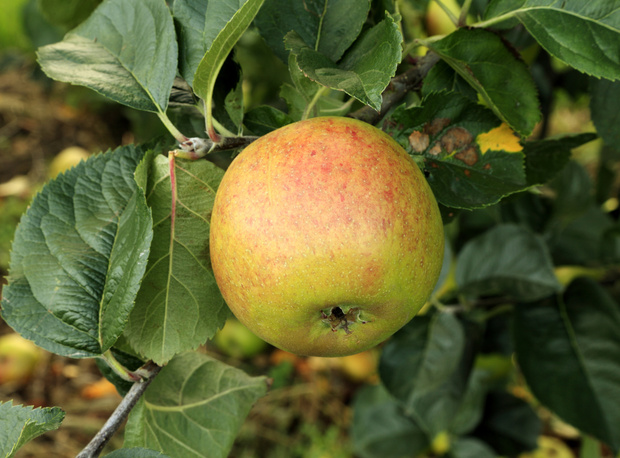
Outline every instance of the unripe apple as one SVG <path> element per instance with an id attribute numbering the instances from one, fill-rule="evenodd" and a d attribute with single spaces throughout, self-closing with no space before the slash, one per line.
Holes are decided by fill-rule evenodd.
<path id="1" fill-rule="evenodd" d="M 431 293 L 439 275 L 443 256 L 443 226 L 436 201 L 422 173 L 405 151 L 390 136 L 372 126 L 350 118 L 322 117 L 293 123 L 261 137 L 235 158 L 225 175 L 217 192 L 211 220 L 210 238 L 211 260 L 216 281 L 229 307 L 239 320 L 258 336 L 277 347 L 299 355 L 342 356 L 362 352 L 382 342 L 413 318 Z"/>

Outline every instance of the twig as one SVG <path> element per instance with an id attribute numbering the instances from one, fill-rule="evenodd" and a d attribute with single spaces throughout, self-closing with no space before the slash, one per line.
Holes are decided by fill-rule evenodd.
<path id="1" fill-rule="evenodd" d="M 75 458 L 94 458 L 98 457 L 102 450 L 122 424 L 154 378 L 162 368 L 152 362 L 148 363 L 138 371 L 146 376 L 140 381 L 135 382 L 129 391 L 103 426 L 90 442 Z"/>
<path id="2" fill-rule="evenodd" d="M 383 99 L 381 108 L 379 112 L 367 106 L 348 114 L 348 116 L 374 125 L 382 119 L 388 111 L 401 101 L 408 92 L 417 88 L 430 70 L 440 59 L 438 55 L 433 52 L 429 52 L 424 57 L 417 59 L 415 65 L 403 73 L 393 78 L 387 88 L 382 95 Z M 193 160 L 203 158 L 211 153 L 245 147 L 260 137 L 254 136 L 221 136 L 217 142 L 209 138 L 192 137 L 182 142 L 174 153 L 179 157 Z"/>
<path id="3" fill-rule="evenodd" d="M 432 67 L 440 60 L 439 56 L 433 52 L 429 52 L 423 57 L 417 60 L 416 65 L 403 73 L 393 78 L 387 88 L 382 94 L 383 98 L 381 108 L 379 112 L 370 107 L 366 106 L 354 112 L 348 114 L 347 116 L 366 122 L 373 125 L 379 122 L 387 113 L 392 108 L 401 101 L 408 92 L 418 87 Z"/>

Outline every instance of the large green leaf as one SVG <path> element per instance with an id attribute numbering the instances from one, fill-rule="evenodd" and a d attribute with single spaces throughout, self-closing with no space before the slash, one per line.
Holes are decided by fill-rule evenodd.
<path id="1" fill-rule="evenodd" d="M 353 405 L 353 418 L 351 426 L 352 442 L 356 456 L 363 458 L 388 458 L 395 457 L 416 456 L 429 446 L 429 441 L 425 432 L 408 416 L 404 414 L 402 406 L 390 394 L 384 387 L 380 386 L 364 386 L 356 395 Z"/>
<path id="2" fill-rule="evenodd" d="M 194 93 L 209 104 L 213 93 L 216 79 L 227 57 L 239 39 L 251 23 L 265 0 L 237 0 L 233 1 L 225 0 L 210 0 L 206 7 L 204 27 L 202 32 L 203 38 L 208 45 L 199 62 L 193 78 Z M 194 55 L 193 60 L 198 56 Z"/>
<path id="3" fill-rule="evenodd" d="M 527 188 L 522 147 L 514 133 L 489 110 L 454 92 L 431 93 L 421 101 L 421 106 L 408 109 L 401 105 L 384 123 L 383 128 L 411 154 L 423 156 L 428 176 L 428 180 L 439 203 L 449 207 L 472 209 L 496 203 L 503 197 Z"/>
<path id="4" fill-rule="evenodd" d="M 507 20 L 518 19 L 547 52 L 582 72 L 598 77 L 614 80 L 620 79 L 620 3 L 610 0 L 496 0 L 490 3 L 485 13 L 486 21 L 480 25 L 487 25 Z"/>
<path id="5" fill-rule="evenodd" d="M 500 118 L 523 136 L 529 136 L 541 117 L 535 84 L 524 62 L 516 58 L 506 46 L 499 36 L 489 31 L 472 29 L 459 29 L 438 41 L 423 42 L 434 51 L 476 90 L 492 111 Z"/>
<path id="6" fill-rule="evenodd" d="M 105 455 L 105 457 L 110 458 L 169 458 L 168 455 L 165 455 L 157 451 L 152 450 L 138 447 L 132 448 L 124 448 L 116 450 L 111 453 Z"/>
<path id="7" fill-rule="evenodd" d="M 494 391 L 489 393 L 485 402 L 484 416 L 481 423 L 473 434 L 494 448 L 497 456 L 517 456 L 524 452 L 533 450 L 537 448 L 537 440 L 542 432 L 542 422 L 530 404 L 524 400 L 504 391 Z"/>
<path id="8" fill-rule="evenodd" d="M 177 67 L 177 46 L 172 18 L 166 4 L 159 0 L 105 0 L 84 23 L 66 35 L 63 41 L 40 48 L 38 52 L 38 60 L 44 72 L 51 78 L 73 84 L 86 86 L 119 103 L 141 110 L 162 113 L 166 110 Z"/>
<path id="9" fill-rule="evenodd" d="M 554 274 L 551 258 L 544 242 L 541 237 L 520 226 L 509 224 L 499 225 L 466 243 L 458 257 L 455 275 L 457 284 L 463 293 L 479 295 L 494 294 L 521 301 L 531 301 L 543 298 L 560 291 L 561 286 Z"/>
<path id="10" fill-rule="evenodd" d="M 29 406 L 25 407 L 20 405 L 13 406 L 12 401 L 4 402 L 0 401 L 0 456 L 6 458 L 10 458 L 14 456 L 19 448 L 29 441 L 40 435 L 58 428 L 64 418 L 65 414 L 59 407 L 46 408 L 38 408 L 34 409 Z"/>
<path id="11" fill-rule="evenodd" d="M 461 416 L 460 424 L 454 423 L 464 402 L 475 351 L 473 344 L 475 339 L 466 338 L 463 324 L 450 313 L 437 313 L 433 315 L 417 317 L 395 335 L 385 346 L 380 360 L 379 371 L 382 381 L 390 393 L 401 402 L 405 413 L 415 419 L 429 437 L 451 430 L 465 421 Z M 471 412 L 474 417 L 476 412 Z"/>
<path id="12" fill-rule="evenodd" d="M 124 329 L 145 271 L 152 235 L 152 218 L 143 193 L 134 179 L 134 172 L 144 152 L 135 146 L 126 146 L 93 157 L 47 184 L 35 198 L 16 231 L 12 250 L 9 284 L 3 289 L 2 316 L 15 330 L 49 351 L 72 357 L 98 357 L 112 346 Z"/>
<path id="13" fill-rule="evenodd" d="M 147 389 L 142 399 L 130 415 L 126 430 L 125 447 L 145 447 L 162 452 L 172 457 L 222 458 L 227 457 L 238 431 L 255 401 L 267 393 L 267 381 L 265 377 L 251 377 L 244 372 L 220 362 L 204 354 L 189 352 L 175 357 L 158 375 Z"/>
<path id="14" fill-rule="evenodd" d="M 552 138 L 542 140 L 526 142 L 524 146 L 526 174 L 527 176 L 527 183 L 531 185 L 543 184 L 556 175 L 568 162 L 571 154 L 571 150 L 591 141 L 597 138 L 595 133 L 585 133 L 562 136 L 564 137 Z"/>
<path id="15" fill-rule="evenodd" d="M 125 335 L 134 350 L 144 357 L 163 365 L 176 354 L 195 348 L 213 336 L 217 330 L 223 326 L 229 313 L 217 286 L 210 266 L 209 247 L 210 216 L 217 188 L 224 172 L 208 161 L 184 161 L 159 155 L 153 160 L 146 189 L 148 205 L 152 207 L 154 226 L 153 242 L 146 273 L 127 327 Z M 171 166 L 175 180 L 170 179 Z"/>
<path id="16" fill-rule="evenodd" d="M 391 16 L 387 15 L 385 19 L 367 31 L 357 40 L 340 61 L 336 63 L 326 55 L 309 46 L 296 31 L 289 32 L 285 39 L 286 47 L 291 50 L 301 71 L 309 78 L 326 87 L 342 91 L 377 110 L 381 108 L 382 99 L 381 94 L 395 74 L 397 65 L 400 63 L 402 55 L 401 47 L 402 37 L 397 24 Z"/>
<path id="17" fill-rule="evenodd" d="M 620 449 L 620 404 L 620 362 L 618 358 L 620 351 L 620 307 L 602 288 L 592 280 L 580 278 L 570 284 L 562 299 L 520 306 L 515 309 L 514 333 L 518 363 L 526 378 L 528 385 L 538 400 L 570 424 L 608 444 L 617 453 Z"/>
<path id="18" fill-rule="evenodd" d="M 288 0 L 267 0 L 256 18 L 256 24 L 265 40 L 283 62 L 287 62 L 289 53 L 284 48 L 284 38 L 288 32 L 295 30 L 307 45 L 323 54 L 333 61 L 338 61 L 355 40 L 359 34 L 367 18 L 370 6 L 370 0 L 307 0 L 303 2 L 292 2 Z"/>

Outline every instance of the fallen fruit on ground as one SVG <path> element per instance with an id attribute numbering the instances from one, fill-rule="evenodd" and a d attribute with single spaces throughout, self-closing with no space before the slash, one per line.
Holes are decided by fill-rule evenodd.
<path id="1" fill-rule="evenodd" d="M 438 278 L 443 258 L 443 227 L 436 201 L 422 173 L 405 151 L 389 136 L 375 127 L 350 118 L 324 117 L 297 122 L 267 134 L 248 146 L 231 164 L 218 189 L 211 220 L 210 239 L 211 259 L 216 280 L 227 303 L 237 318 L 258 336 L 277 347 L 298 355 L 341 356 L 362 352 L 382 342 L 413 318 L 428 298 Z"/>

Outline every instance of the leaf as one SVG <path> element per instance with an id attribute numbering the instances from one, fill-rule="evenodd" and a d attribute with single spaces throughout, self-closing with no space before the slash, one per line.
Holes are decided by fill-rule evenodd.
<path id="1" fill-rule="evenodd" d="M 396 68 L 401 59 L 401 46 L 402 38 L 397 24 L 391 16 L 387 15 L 385 19 L 370 29 L 361 36 L 338 63 L 306 44 L 301 36 L 295 31 L 288 33 L 285 39 L 286 48 L 291 50 L 301 71 L 309 78 L 324 86 L 344 92 L 378 111 L 381 107 L 382 99 L 381 94 L 395 74 Z"/>
<path id="2" fill-rule="evenodd" d="M 57 430 L 64 418 L 65 414 L 59 407 L 43 408 L 38 408 L 34 409 L 30 406 L 13 405 L 11 400 L 7 402 L 0 401 L 0 456 L 8 458 L 15 456 L 18 449 L 31 440 L 49 431 Z"/>
<path id="3" fill-rule="evenodd" d="M 615 1 L 594 1 L 568 0 L 560 2 L 556 0 L 497 0 L 490 3 L 484 17 L 494 23 L 504 20 L 518 19 L 538 42 L 548 53 L 580 71 L 593 76 L 615 80 L 620 79 L 620 6 Z"/>
<path id="4" fill-rule="evenodd" d="M 494 449 L 497 456 L 516 456 L 523 452 L 530 451 L 537 448 L 537 439 L 542 431 L 542 422 L 536 413 L 527 402 L 508 393 L 502 391 L 490 392 L 486 400 L 483 420 L 476 430 L 473 435 L 484 441 Z"/>
<path id="5" fill-rule="evenodd" d="M 590 105 L 592 120 L 596 128 L 597 132 L 603 139 L 606 145 L 610 146 L 617 150 L 620 150 L 620 131 L 617 126 L 620 125 L 620 113 L 617 106 L 617 101 L 620 100 L 620 82 L 616 81 L 614 82 L 603 79 L 591 79 L 590 86 Z"/>
<path id="6" fill-rule="evenodd" d="M 478 98 L 476 90 L 462 77 L 445 62 L 440 60 L 432 67 L 423 81 L 422 90 L 422 95 L 426 97 L 433 92 L 440 92 L 444 91 L 451 92 L 456 92 L 469 99 L 477 104 Z"/>
<path id="7" fill-rule="evenodd" d="M 224 62 L 239 39 L 251 23 L 265 0 L 237 0 L 233 2 L 226 0 L 210 0 L 207 6 L 203 33 L 210 44 L 201 59 L 196 69 L 192 83 L 196 95 L 208 103 L 211 98 L 216 79 Z"/>
<path id="8" fill-rule="evenodd" d="M 513 134 L 504 137 L 510 140 L 504 145 L 498 145 L 502 150 L 486 150 L 491 143 L 484 138 L 496 130 L 500 122 L 491 111 L 456 93 L 431 93 L 423 99 L 420 106 L 407 109 L 403 106 L 397 108 L 384 123 L 383 128 L 388 133 L 411 154 L 420 154 L 424 159 L 428 181 L 438 201 L 447 207 L 473 209 L 497 203 L 502 197 L 528 188 L 523 163 L 524 157 L 522 151 L 515 151 L 515 138 Z M 485 146 L 485 153 L 480 147 Z"/>
<path id="9" fill-rule="evenodd" d="M 541 237 L 520 226 L 509 224 L 501 224 L 466 243 L 457 259 L 456 274 L 456 281 L 462 293 L 474 295 L 499 295 L 519 301 L 532 301 L 540 299 L 560 291 L 561 287 L 554 274 L 551 258 L 544 242 Z"/>
<path id="10" fill-rule="evenodd" d="M 362 388 L 357 392 L 353 402 L 353 418 L 351 428 L 352 442 L 356 456 L 364 458 L 415 456 L 428 447 L 429 443 L 425 432 L 409 417 L 405 415 L 401 406 L 381 385 L 373 386 L 368 385 Z"/>
<path id="11" fill-rule="evenodd" d="M 556 175 L 568 162 L 571 154 L 571 150 L 591 141 L 596 138 L 596 134 L 590 133 L 567 135 L 560 138 L 556 138 L 526 142 L 524 146 L 526 175 L 527 175 L 527 184 L 532 185 L 543 184 Z"/>
<path id="12" fill-rule="evenodd" d="M 125 447 L 145 447 L 160 451 L 172 457 L 227 457 L 238 432 L 252 406 L 268 390 L 266 377 L 251 377 L 242 371 L 220 362 L 204 354 L 189 352 L 176 357 L 165 366 L 147 389 L 142 399 L 130 415 L 126 430 Z"/>
<path id="13" fill-rule="evenodd" d="M 255 108 L 246 113 L 244 117 L 244 125 L 255 135 L 261 136 L 293 122 L 293 120 L 285 113 L 273 107 L 264 105 Z"/>
<path id="14" fill-rule="evenodd" d="M 160 113 L 165 112 L 175 76 L 177 63 L 177 46 L 172 18 L 165 3 L 158 0 L 105 0 L 84 23 L 66 35 L 63 41 L 40 48 L 38 52 L 38 60 L 44 72 L 51 78 L 72 84 L 86 86 L 115 101 L 136 109 Z"/>
<path id="15" fill-rule="evenodd" d="M 568 423 L 608 444 L 617 453 L 620 449 L 620 408 L 617 402 L 620 397 L 620 365 L 617 356 L 620 352 L 620 307 L 600 286 L 590 279 L 578 278 L 569 285 L 562 299 L 525 305 L 516 308 L 514 326 L 517 360 L 530 388 L 537 399 Z"/>
<path id="16" fill-rule="evenodd" d="M 458 437 L 451 446 L 450 453 L 453 458 L 495 458 L 497 455 L 493 449 L 489 447 L 486 443 L 478 439 L 470 437 Z"/>
<path id="17" fill-rule="evenodd" d="M 46 20 L 51 24 L 60 26 L 66 29 L 70 29 L 75 27 L 85 20 L 101 2 L 101 0 L 38 0 L 37 5 Z"/>
<path id="18" fill-rule="evenodd" d="M 125 335 L 132 348 L 146 359 L 151 359 L 158 364 L 163 365 L 178 353 L 195 348 L 213 336 L 224 324 L 229 312 L 217 287 L 210 264 L 209 247 L 210 216 L 217 188 L 224 172 L 209 161 L 186 161 L 157 155 L 153 162 L 146 191 L 148 205 L 152 208 L 154 225 L 153 242 L 146 273 L 136 300 L 136 305 L 130 316 Z M 174 167 L 174 181 L 171 189 L 170 166 Z"/>
<path id="19" fill-rule="evenodd" d="M 484 101 L 495 114 L 523 136 L 529 136 L 541 117 L 535 84 L 524 62 L 516 58 L 506 47 L 499 36 L 489 31 L 483 30 L 461 28 L 437 41 L 422 42 L 435 52 L 477 91 Z"/>
<path id="20" fill-rule="evenodd" d="M 9 283 L 3 290 L 2 315 L 9 325 L 26 337 L 50 352 L 77 358 L 100 356 L 113 345 L 123 331 L 145 271 L 152 235 L 152 218 L 143 193 L 134 180 L 134 171 L 144 152 L 136 146 L 130 145 L 92 157 L 47 184 L 35 198 L 16 230 L 11 259 Z"/>
<path id="21" fill-rule="evenodd" d="M 303 2 L 291 2 L 287 0 L 267 0 L 256 18 L 256 24 L 265 40 L 283 62 L 287 62 L 289 54 L 284 47 L 284 38 L 288 32 L 295 30 L 307 45 L 323 54 L 336 63 L 358 36 L 367 18 L 370 7 L 370 0 L 307 0 Z"/>
<path id="22" fill-rule="evenodd" d="M 390 393 L 410 410 L 415 398 L 427 392 L 432 391 L 442 384 L 453 374 L 461 359 L 464 345 L 464 332 L 459 322 L 453 315 L 446 313 L 438 313 L 431 316 L 420 316 L 411 321 L 387 342 L 382 353 L 379 368 L 379 373 L 382 381 Z"/>
<path id="23" fill-rule="evenodd" d="M 473 334 L 465 338 L 465 326 L 450 313 L 438 313 L 431 316 L 417 317 L 391 338 L 384 348 L 379 367 L 379 373 L 382 381 L 390 393 L 401 402 L 406 415 L 411 415 L 430 437 L 450 430 L 464 400 L 475 351 Z"/>
<path id="24" fill-rule="evenodd" d="M 105 457 L 110 458 L 168 458 L 168 455 L 165 455 L 157 451 L 152 450 L 138 447 L 133 448 L 124 448 L 116 450 L 110 453 L 105 455 Z"/>

